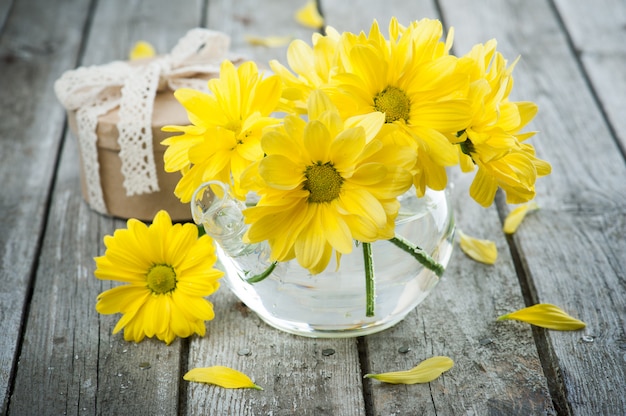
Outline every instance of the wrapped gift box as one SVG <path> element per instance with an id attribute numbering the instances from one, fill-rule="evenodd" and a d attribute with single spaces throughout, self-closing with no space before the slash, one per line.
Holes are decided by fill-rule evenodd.
<path id="1" fill-rule="evenodd" d="M 189 121 L 185 110 L 173 95 L 175 89 L 185 87 L 207 91 L 207 80 L 219 76 L 220 63 L 226 58 L 238 62 L 240 58 L 228 55 L 230 39 L 220 32 L 197 28 L 188 32 L 169 54 L 132 62 L 115 61 L 105 65 L 78 68 L 64 73 L 55 84 L 56 95 L 68 112 L 69 125 L 79 144 L 82 195 L 91 208 L 103 214 L 117 217 L 151 220 L 159 210 L 166 210 L 174 221 L 186 221 L 191 219 L 190 205 L 181 203 L 173 193 L 181 174 L 165 172 L 163 157 L 166 147 L 159 143 L 173 134 L 160 131 L 165 125 L 188 125 Z"/>
<path id="2" fill-rule="evenodd" d="M 159 186 L 159 190 L 151 193 L 128 195 L 123 185 L 124 180 L 120 155 L 120 146 L 118 142 L 119 133 L 117 128 L 119 109 L 115 109 L 99 117 L 96 132 L 97 138 L 98 160 L 100 171 L 100 180 L 105 206 L 109 215 L 122 218 L 134 218 L 142 220 L 151 220 L 160 209 L 166 210 L 174 221 L 182 221 L 192 219 L 189 204 L 182 204 L 174 194 L 174 190 L 181 175 L 177 172 L 171 173 L 165 172 L 163 157 L 166 147 L 159 143 L 173 134 L 160 131 L 164 125 L 184 125 L 189 124 L 186 112 L 179 102 L 175 98 L 172 91 L 168 90 L 157 94 L 155 98 L 151 124 L 154 159 Z M 82 193 L 85 200 L 90 204 L 90 199 L 85 178 L 84 160 L 81 154 L 80 162 L 81 184 Z M 77 135 L 76 112 L 72 111 L 68 115 L 69 126 L 74 135 Z"/>

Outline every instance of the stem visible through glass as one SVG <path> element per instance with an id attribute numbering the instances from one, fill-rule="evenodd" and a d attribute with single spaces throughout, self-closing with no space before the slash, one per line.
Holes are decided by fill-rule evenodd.
<path id="1" fill-rule="evenodd" d="M 444 266 L 441 264 L 436 262 L 428 253 L 418 246 L 400 236 L 396 235 L 391 239 L 389 241 L 406 252 L 410 254 L 422 265 L 435 273 L 438 277 L 442 276 L 445 270 Z"/>
<path id="2" fill-rule="evenodd" d="M 364 260 L 366 291 L 366 316 L 370 317 L 374 316 L 375 306 L 375 290 L 374 269 L 371 245 L 372 244 L 364 242 L 362 243 Z"/>
<path id="3" fill-rule="evenodd" d="M 277 264 L 277 262 L 273 262 L 270 266 L 261 273 L 253 276 L 247 279 L 244 280 L 247 282 L 253 284 L 253 283 L 257 283 L 263 280 L 271 274 L 275 268 Z"/>
<path id="4" fill-rule="evenodd" d="M 375 313 L 375 275 L 371 244 L 365 242 L 360 244 L 362 245 L 364 262 L 366 295 L 366 317 L 373 317 Z M 435 273 L 438 277 L 442 276 L 445 270 L 444 266 L 434 260 L 428 253 L 418 246 L 400 236 L 396 235 L 389 241 L 406 252 L 410 254 L 422 265 Z M 270 275 L 278 264 L 274 261 L 266 270 L 245 280 L 251 284 L 260 282 Z"/>

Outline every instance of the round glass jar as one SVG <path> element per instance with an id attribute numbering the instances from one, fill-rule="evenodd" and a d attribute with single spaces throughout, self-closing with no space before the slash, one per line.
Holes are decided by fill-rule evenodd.
<path id="1" fill-rule="evenodd" d="M 339 268 L 334 258 L 323 273 L 312 275 L 295 261 L 277 263 L 274 268 L 269 259 L 269 247 L 265 244 L 245 244 L 241 239 L 247 228 L 242 214 L 245 204 L 229 196 L 227 187 L 219 182 L 209 182 L 199 187 L 192 199 L 192 212 L 196 223 L 201 224 L 217 243 L 218 267 L 225 271 L 224 282 L 236 296 L 271 326 L 287 332 L 303 336 L 331 338 L 363 336 L 389 328 L 400 321 L 429 295 L 440 279 L 436 274 L 418 262 L 415 257 L 392 242 L 384 240 L 371 243 L 374 272 L 374 315 L 366 315 L 366 282 L 362 244 L 356 242 L 352 252 L 341 256 Z M 396 222 L 396 236 L 417 245 L 445 268 L 449 260 L 453 248 L 454 222 L 446 192 L 428 190 L 423 198 L 417 198 L 413 188 L 400 197 L 401 207 Z M 262 280 L 250 283 L 266 273 Z"/>

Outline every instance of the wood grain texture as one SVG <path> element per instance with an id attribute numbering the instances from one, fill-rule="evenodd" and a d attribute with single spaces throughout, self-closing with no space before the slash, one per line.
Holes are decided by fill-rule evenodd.
<path id="1" fill-rule="evenodd" d="M 166 346 L 160 341 L 146 340 L 139 346 L 123 341 L 122 334 L 110 335 L 119 316 L 99 316 L 94 309 L 97 294 L 113 286 L 108 282 L 100 282 L 93 276 L 94 266 L 93 257 L 104 253 L 102 237 L 126 226 L 125 222 L 101 216 L 91 211 L 82 200 L 79 183 L 78 158 L 75 138 L 67 136 L 53 193 L 47 229 L 41 252 L 17 375 L 9 409 L 11 414 L 46 414 L 55 415 L 73 413 L 135 415 L 176 414 L 178 407 L 178 390 L 180 381 L 181 341 Z M 115 1 L 100 2 L 94 13 L 81 65 L 102 64 L 117 59 L 125 59 L 134 42 L 143 39 L 152 42 L 159 51 L 167 52 L 188 29 L 198 26 L 201 7 L 200 2 L 192 0 L 183 5 L 164 1 L 158 3 Z M 79 28 L 85 24 L 86 14 L 79 18 L 68 12 Z M 58 103 L 51 101 L 46 103 L 50 109 L 61 109 Z M 74 68 L 75 62 L 66 62 L 64 70 Z M 56 123 L 61 128 L 63 124 L 61 114 Z M 39 110 L 42 116 L 51 110 Z M 176 20 L 168 21 L 168 16 L 175 16 Z"/>
<path id="2" fill-rule="evenodd" d="M 603 111 L 608 118 L 613 128 L 612 132 L 620 142 L 622 153 L 626 154 L 626 93 L 626 20 L 626 4 L 618 0 L 602 0 L 592 4 L 583 0 L 556 1 L 557 10 L 566 28 L 575 49 L 582 63 Z"/>
<path id="3" fill-rule="evenodd" d="M 0 2 L 0 32 L 1 32 L 7 19 L 9 13 L 13 4 L 13 0 L 5 0 L 7 1 Z"/>
<path id="4" fill-rule="evenodd" d="M 466 36 L 457 36 L 457 46 L 467 51 L 473 43 L 496 37 L 500 41 L 499 46 L 510 59 L 521 53 L 522 59 L 515 70 L 516 99 L 530 99 L 538 102 L 540 111 L 532 127 L 542 133 L 531 140 L 538 150 L 538 155 L 552 163 L 553 171 L 551 175 L 538 181 L 536 199 L 542 210 L 527 218 L 512 240 L 514 251 L 519 258 L 529 292 L 529 302 L 551 302 L 588 324 L 583 332 L 536 331 L 547 371 L 551 373 L 552 392 L 560 413 L 568 414 L 622 414 L 626 408 L 624 389 L 606 384 L 606 380 L 623 380 L 625 376 L 624 354 L 626 297 L 625 242 L 623 237 L 626 227 L 626 164 L 595 101 L 583 74 L 549 3 L 544 1 L 491 2 L 479 15 L 464 2 L 448 0 L 441 4 L 447 20 Z M 584 343 L 580 337 L 585 334 L 595 337 L 593 343 Z"/>
<path id="5" fill-rule="evenodd" d="M 189 355 L 189 368 L 223 365 L 242 371 L 265 390 L 227 390 L 205 384 L 189 383 L 186 414 L 271 415 L 364 415 L 358 352 L 355 339 L 315 339 L 293 336 L 274 329 L 266 324 L 223 287 L 209 299 L 215 303 L 216 318 L 208 326 L 207 337 L 192 340 Z M 323 352 L 329 349 L 334 350 L 333 354 Z"/>
<path id="6" fill-rule="evenodd" d="M 0 181 L 1 185 L 0 210 L 0 278 L 2 285 L 0 293 L 0 385 L 1 414 L 7 406 L 10 379 L 16 363 L 16 355 L 29 294 L 31 279 L 35 271 L 39 255 L 40 238 L 44 232 L 48 199 L 63 128 L 64 112 L 57 102 L 51 86 L 64 69 L 75 64 L 82 39 L 82 26 L 88 12 L 87 3 L 76 1 L 69 1 L 50 9 L 47 16 L 40 13 L 33 14 L 31 10 L 47 6 L 47 2 L 25 0 L 13 6 L 0 35 L 0 109 L 2 116 L 0 127 Z"/>
<path id="7" fill-rule="evenodd" d="M 485 265 L 469 259 L 457 246 L 441 282 L 429 297 L 399 325 L 389 331 L 371 336 L 366 339 L 370 371 L 377 372 L 407 369 L 432 356 L 441 355 L 450 356 L 455 362 L 455 366 L 440 378 L 426 385 L 402 386 L 390 386 L 372 382 L 372 399 L 375 414 L 551 414 L 555 412 L 530 328 L 524 325 L 508 325 L 495 321 L 498 316 L 524 305 L 514 267 L 495 207 L 486 210 L 471 200 L 467 194 L 470 178 L 457 178 L 451 197 L 456 215 L 457 226 L 469 235 L 494 241 L 498 248 L 498 259 L 495 265 Z M 411 352 L 404 354 L 398 353 L 401 346 L 410 346 Z"/>
<path id="8" fill-rule="evenodd" d="M 255 61 L 260 68 L 269 69 L 268 62 L 272 59 L 276 59 L 286 65 L 286 59 L 287 43 L 277 47 L 269 47 L 254 45 L 245 39 L 249 36 L 262 38 L 270 36 L 284 37 L 288 39 L 302 39 L 309 43 L 314 30 L 299 25 L 294 19 L 294 13 L 305 3 L 286 0 L 279 0 L 260 2 L 253 0 L 213 0 L 208 2 L 208 6 L 206 19 L 208 28 L 221 31 L 231 36 L 231 50 L 242 55 L 245 59 Z"/>

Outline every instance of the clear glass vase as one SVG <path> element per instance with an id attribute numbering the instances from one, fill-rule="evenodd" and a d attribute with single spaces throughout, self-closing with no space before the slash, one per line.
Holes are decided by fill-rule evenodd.
<path id="1" fill-rule="evenodd" d="M 342 256 L 339 268 L 334 261 L 320 274 L 312 275 L 294 260 L 275 264 L 274 269 L 269 259 L 269 248 L 267 244 L 245 244 L 241 239 L 247 228 L 243 220 L 242 211 L 246 205 L 230 196 L 227 187 L 219 182 L 209 182 L 200 186 L 192 198 L 192 211 L 195 222 L 203 225 L 206 231 L 217 243 L 218 267 L 225 271 L 225 283 L 236 296 L 271 326 L 290 333 L 312 337 L 355 337 L 379 332 L 396 324 L 424 300 L 439 281 L 437 274 L 421 265 L 411 254 L 389 241 L 379 241 L 371 244 L 375 277 L 373 317 L 366 314 L 366 282 L 362 244 L 356 242 L 352 253 Z M 454 221 L 446 192 L 428 190 L 423 198 L 417 198 L 413 188 L 399 198 L 401 206 L 396 222 L 396 236 L 417 245 L 445 268 L 449 260 L 453 248 Z M 251 283 L 267 274 L 264 279 Z"/>

